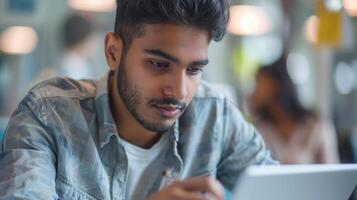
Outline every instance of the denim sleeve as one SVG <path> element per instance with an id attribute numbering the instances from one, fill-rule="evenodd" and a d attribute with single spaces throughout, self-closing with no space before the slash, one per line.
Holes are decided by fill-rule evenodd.
<path id="1" fill-rule="evenodd" d="M 224 151 L 219 164 L 217 172 L 217 179 L 231 192 L 239 176 L 244 169 L 250 165 L 261 165 L 278 164 L 278 162 L 272 159 L 270 152 L 266 148 L 263 139 L 253 126 L 246 121 L 239 110 L 234 106 L 227 103 L 224 109 L 224 132 L 225 138 Z"/>
<path id="2" fill-rule="evenodd" d="M 41 104 L 37 101 L 33 95 L 29 94 L 21 103 L 10 119 L 2 143 L 0 153 L 0 199 L 3 200 L 31 199 L 44 200 L 58 199 L 55 188 L 55 179 L 56 175 L 55 164 L 56 160 L 54 155 L 53 141 L 49 135 L 41 119 Z"/>

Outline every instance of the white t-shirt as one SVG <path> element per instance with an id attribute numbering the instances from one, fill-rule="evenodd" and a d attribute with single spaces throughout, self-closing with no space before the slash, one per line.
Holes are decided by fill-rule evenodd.
<path id="1" fill-rule="evenodd" d="M 149 149 L 144 149 L 134 145 L 120 138 L 119 139 L 120 143 L 124 146 L 128 160 L 128 172 L 125 195 L 125 199 L 130 200 L 134 194 L 135 190 L 140 186 L 140 181 L 144 178 L 142 175 L 146 168 L 153 162 L 158 158 L 159 154 L 164 150 L 168 143 L 167 140 L 169 134 L 163 134 L 158 142 Z"/>

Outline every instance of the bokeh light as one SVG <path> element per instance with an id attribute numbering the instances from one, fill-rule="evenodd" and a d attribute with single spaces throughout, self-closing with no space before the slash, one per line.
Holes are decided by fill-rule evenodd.
<path id="1" fill-rule="evenodd" d="M 13 26 L 4 30 L 0 37 L 0 50 L 8 54 L 26 54 L 32 52 L 37 45 L 38 43 L 38 37 L 36 32 L 33 28 L 24 26 Z"/>

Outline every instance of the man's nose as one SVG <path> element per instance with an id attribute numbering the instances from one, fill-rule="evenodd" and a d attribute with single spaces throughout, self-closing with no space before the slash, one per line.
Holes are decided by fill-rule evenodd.
<path id="1" fill-rule="evenodd" d="M 182 100 L 186 97 L 188 92 L 187 89 L 188 89 L 187 86 L 188 82 L 186 73 L 184 70 L 183 72 L 177 73 L 174 74 L 168 77 L 164 86 L 163 91 L 164 96 L 174 98 L 178 100 Z"/>

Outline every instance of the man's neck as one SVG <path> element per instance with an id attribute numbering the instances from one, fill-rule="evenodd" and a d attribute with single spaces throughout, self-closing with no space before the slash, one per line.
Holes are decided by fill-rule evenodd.
<path id="1" fill-rule="evenodd" d="M 110 106 L 117 129 L 118 133 L 121 138 L 134 145 L 138 146 L 142 148 L 149 148 L 155 144 L 160 138 L 161 134 L 149 131 L 143 127 L 137 121 L 128 110 L 124 103 L 122 101 L 119 95 L 117 85 L 117 75 L 115 75 L 109 79 L 108 87 L 109 93 L 110 102 Z"/>

